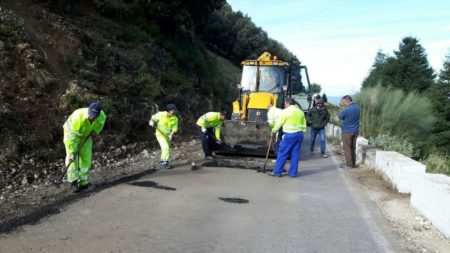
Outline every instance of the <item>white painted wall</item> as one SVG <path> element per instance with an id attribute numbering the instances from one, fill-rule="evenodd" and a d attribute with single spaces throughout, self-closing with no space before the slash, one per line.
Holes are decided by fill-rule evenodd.
<path id="1" fill-rule="evenodd" d="M 386 180 L 392 183 L 393 187 L 401 193 L 411 193 L 411 205 L 432 222 L 434 226 L 444 234 L 450 240 L 450 177 L 439 174 L 430 174 L 426 173 L 426 166 L 412 159 L 394 151 L 383 151 L 372 146 L 368 145 L 368 140 L 362 137 L 358 137 L 356 150 L 357 158 L 357 163 L 364 164 L 373 169 L 382 176 Z M 326 130 L 326 137 L 341 140 L 341 133 L 339 127 L 328 123 Z"/>

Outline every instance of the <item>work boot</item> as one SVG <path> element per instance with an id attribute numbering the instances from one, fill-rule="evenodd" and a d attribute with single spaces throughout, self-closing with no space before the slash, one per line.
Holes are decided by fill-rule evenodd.
<path id="1" fill-rule="evenodd" d="M 88 191 L 92 190 L 96 188 L 96 185 L 94 184 L 88 183 L 88 184 L 81 186 L 79 186 L 81 192 L 82 191 Z"/>
<path id="2" fill-rule="evenodd" d="M 346 164 L 342 164 L 340 167 L 340 168 L 345 169 L 352 169 L 353 167 L 354 166 L 350 166 Z"/>
<path id="3" fill-rule="evenodd" d="M 81 188 L 79 186 L 77 181 L 75 181 L 71 183 L 71 189 L 73 193 L 77 193 L 81 191 Z"/>
<path id="4" fill-rule="evenodd" d="M 281 175 L 276 174 L 272 172 L 270 172 L 266 174 L 269 176 L 278 177 L 281 177 Z"/>
<path id="5" fill-rule="evenodd" d="M 164 169 L 171 169 L 173 166 L 172 167 L 171 163 L 167 163 L 164 165 Z"/>

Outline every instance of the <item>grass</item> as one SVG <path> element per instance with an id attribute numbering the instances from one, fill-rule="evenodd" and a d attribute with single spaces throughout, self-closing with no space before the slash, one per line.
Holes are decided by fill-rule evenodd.
<path id="1" fill-rule="evenodd" d="M 421 161 L 422 163 L 426 164 L 427 170 L 427 172 L 434 173 L 446 174 L 446 175 L 450 176 L 450 157 L 442 155 L 435 153 L 431 153 L 427 158 Z"/>
<path id="2" fill-rule="evenodd" d="M 361 107 L 360 134 L 368 138 L 375 138 L 380 135 L 395 136 L 400 140 L 406 140 L 414 145 L 416 158 L 423 155 L 425 143 L 432 129 L 435 119 L 433 115 L 432 105 L 429 99 L 413 92 L 405 94 L 402 90 L 384 87 L 380 86 L 362 89 L 355 97 L 355 101 Z"/>

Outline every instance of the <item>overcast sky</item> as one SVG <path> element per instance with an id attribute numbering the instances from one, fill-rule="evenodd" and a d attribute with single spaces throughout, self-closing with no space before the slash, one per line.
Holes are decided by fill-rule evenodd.
<path id="1" fill-rule="evenodd" d="M 412 36 L 417 37 L 427 53 L 430 64 L 435 71 L 439 71 L 445 58 L 450 52 L 450 0 L 443 1 L 427 0 L 372 0 L 346 0 L 342 1 L 308 0 L 227 0 L 235 11 L 239 10 L 250 17 L 257 26 L 261 27 L 273 38 L 281 42 L 300 59 L 303 64 L 308 66 L 311 81 L 321 84 L 323 92 L 330 96 L 341 96 L 347 94 L 353 94 L 358 91 L 374 60 L 377 51 L 381 49 L 390 55 L 397 49 L 402 38 L 406 36 Z"/>

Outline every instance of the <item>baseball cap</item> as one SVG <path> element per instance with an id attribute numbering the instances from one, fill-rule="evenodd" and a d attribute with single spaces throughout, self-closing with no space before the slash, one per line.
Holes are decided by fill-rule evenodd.
<path id="1" fill-rule="evenodd" d="M 96 118 L 98 117 L 102 109 L 102 107 L 101 103 L 97 102 L 92 103 L 89 107 L 88 112 L 89 116 Z"/>
<path id="2" fill-rule="evenodd" d="M 168 111 L 172 111 L 172 110 L 176 112 L 178 112 L 178 110 L 175 104 L 168 104 L 167 103 L 166 108 Z"/>

